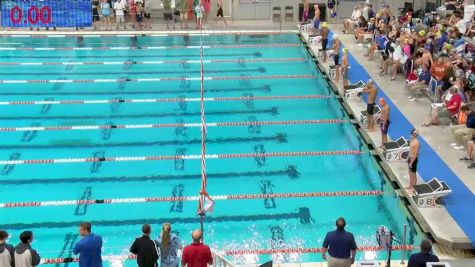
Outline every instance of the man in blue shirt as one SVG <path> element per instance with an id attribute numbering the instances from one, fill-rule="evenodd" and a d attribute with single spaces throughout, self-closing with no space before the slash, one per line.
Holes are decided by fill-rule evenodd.
<path id="1" fill-rule="evenodd" d="M 432 245 L 431 241 L 426 239 L 422 241 L 420 246 L 421 250 L 421 252 L 413 254 L 411 256 L 408 263 L 407 267 L 426 267 L 426 263 L 431 262 L 439 262 L 439 261 L 438 257 L 432 254 L 431 255 Z"/>
<path id="2" fill-rule="evenodd" d="M 102 244 L 102 240 L 101 236 L 91 233 L 92 224 L 88 222 L 84 222 L 80 224 L 80 228 L 79 232 L 82 237 L 82 239 L 76 243 L 73 252 L 75 255 L 80 254 L 79 259 L 79 267 L 102 267 L 102 260 L 101 256 Z"/>
<path id="3" fill-rule="evenodd" d="M 346 222 L 344 218 L 340 217 L 336 222 L 337 229 L 326 234 L 323 244 L 322 257 L 328 261 L 328 267 L 350 267 L 354 263 L 357 246 L 353 234 L 345 231 Z M 329 253 L 329 256 L 326 256 L 327 249 Z"/>
<path id="4" fill-rule="evenodd" d="M 428 88 L 431 78 L 431 73 L 427 66 L 428 65 L 423 64 L 422 67 L 422 72 L 420 73 L 417 81 L 409 81 L 406 86 L 407 89 L 411 92 L 411 96 L 409 97 L 410 101 L 415 101 L 416 99 L 417 92 L 422 89 Z"/>

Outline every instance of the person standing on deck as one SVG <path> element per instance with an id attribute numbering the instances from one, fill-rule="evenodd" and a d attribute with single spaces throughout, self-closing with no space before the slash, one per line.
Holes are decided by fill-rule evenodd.
<path id="1" fill-rule="evenodd" d="M 142 233 L 143 233 L 142 237 L 136 238 L 130 248 L 131 253 L 137 256 L 137 265 L 140 267 L 158 267 L 157 262 L 159 258 L 160 254 L 157 248 L 156 242 L 152 240 L 150 236 L 152 232 L 152 227 L 148 224 L 144 224 L 142 227 Z"/>
<path id="2" fill-rule="evenodd" d="M 348 52 L 348 48 L 343 48 L 343 54 L 341 66 L 341 74 L 343 83 L 343 87 L 349 86 L 348 85 L 348 80 L 349 72 L 348 74 L 349 69 Z"/>
<path id="3" fill-rule="evenodd" d="M 322 62 L 325 63 L 327 60 L 327 51 L 326 53 L 328 42 L 328 37 L 329 33 L 328 24 L 329 23 L 326 22 L 322 23 L 322 28 L 321 32 L 322 40 L 321 39 L 322 45 L 323 58 Z"/>
<path id="4" fill-rule="evenodd" d="M 182 249 L 181 241 L 179 240 L 178 236 L 172 233 L 171 223 L 164 223 L 162 227 L 162 232 L 160 236 L 157 241 L 160 250 L 161 256 L 161 267 L 178 267 L 180 262 L 178 255 L 178 250 Z"/>
<path id="5" fill-rule="evenodd" d="M 356 251 L 357 247 L 354 236 L 352 233 L 345 231 L 346 222 L 344 218 L 339 217 L 336 222 L 337 229 L 333 231 L 327 233 L 324 240 L 323 245 L 322 255 L 323 259 L 327 260 L 328 267 L 350 267 L 354 263 L 355 259 Z M 325 255 L 328 249 L 329 255 Z"/>
<path id="6" fill-rule="evenodd" d="M 385 99 L 381 97 L 378 102 L 379 102 L 379 106 L 381 107 L 380 126 L 381 130 L 381 137 L 382 143 L 380 147 L 381 148 L 383 148 L 384 144 L 388 142 L 388 137 L 387 135 L 390 123 L 390 108 Z"/>
<path id="7" fill-rule="evenodd" d="M 333 44 L 332 48 L 333 52 L 333 57 L 335 68 L 336 73 L 335 76 L 335 82 L 338 82 L 340 75 L 340 68 L 339 70 L 340 62 L 340 50 L 341 42 L 337 34 L 334 34 L 333 37 Z"/>
<path id="8" fill-rule="evenodd" d="M 375 130 L 375 123 L 373 115 L 374 115 L 375 101 L 377 96 L 378 90 L 373 81 L 371 79 L 367 81 L 367 84 L 363 92 L 364 93 L 368 94 L 367 110 L 367 119 L 368 123 L 367 130 L 369 132 L 371 132 Z"/>
<path id="9" fill-rule="evenodd" d="M 409 175 L 409 185 L 406 189 L 410 190 L 414 190 L 414 187 L 417 183 L 417 167 L 419 159 L 420 147 L 420 143 L 418 139 L 419 133 L 417 129 L 413 129 L 411 132 L 412 139 L 410 141 L 410 148 L 408 161 Z"/>
<path id="10" fill-rule="evenodd" d="M 82 239 L 77 242 L 74 247 L 73 252 L 75 255 L 79 254 L 79 267 L 102 267 L 102 262 L 101 253 L 103 241 L 101 236 L 91 233 L 92 226 L 90 222 L 82 222 L 80 226 L 79 232 L 82 237 Z"/>
<path id="11" fill-rule="evenodd" d="M 29 231 L 25 231 L 20 234 L 20 239 L 21 243 L 18 244 L 15 248 L 14 256 L 15 266 L 18 267 L 31 267 L 39 265 L 41 261 L 40 255 L 31 246 L 31 242 L 32 244 L 34 238 L 33 236 L 33 232 Z"/>
<path id="12" fill-rule="evenodd" d="M 9 235 L 6 231 L 0 230 L 0 266 L 5 267 L 14 267 L 14 247 L 11 245 L 6 243 L 7 239 L 8 239 Z"/>

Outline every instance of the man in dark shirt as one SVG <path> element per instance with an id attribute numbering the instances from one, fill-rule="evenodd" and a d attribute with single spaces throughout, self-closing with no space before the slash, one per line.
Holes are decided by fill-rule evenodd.
<path id="1" fill-rule="evenodd" d="M 203 244 L 201 240 L 202 232 L 199 230 L 195 230 L 192 234 L 193 243 L 184 248 L 182 256 L 182 267 L 206 267 L 213 264 L 213 260 L 210 249 L 207 245 Z"/>
<path id="2" fill-rule="evenodd" d="M 337 230 L 333 231 L 327 233 L 323 243 L 323 249 L 322 254 L 323 258 L 327 260 L 328 264 L 328 267 L 350 267 L 354 263 L 357 246 L 353 234 L 345 231 L 346 222 L 344 218 L 340 217 L 336 222 Z M 328 248 L 329 256 L 325 256 Z"/>
<path id="3" fill-rule="evenodd" d="M 426 263 L 431 262 L 439 262 L 439 261 L 438 257 L 432 254 L 431 255 L 432 245 L 431 241 L 426 239 L 422 241 L 420 246 L 421 250 L 421 252 L 413 254 L 411 256 L 408 263 L 407 267 L 426 267 Z"/>
<path id="4" fill-rule="evenodd" d="M 135 239 L 130 249 L 131 254 L 137 255 L 137 265 L 140 267 L 156 267 L 159 256 L 159 254 L 156 243 L 150 238 L 151 232 L 151 227 L 148 223 L 142 226 L 143 236 Z"/>

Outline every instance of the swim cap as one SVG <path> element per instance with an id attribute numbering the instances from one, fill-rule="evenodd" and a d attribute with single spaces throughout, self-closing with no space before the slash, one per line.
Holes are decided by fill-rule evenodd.
<path id="1" fill-rule="evenodd" d="M 342 49 L 343 53 L 348 53 L 349 52 L 348 48 L 344 48 Z"/>
<path id="2" fill-rule="evenodd" d="M 416 129 L 412 129 L 414 130 L 411 130 L 410 134 L 413 136 L 417 137 L 419 134 L 418 130 Z"/>
<path id="3" fill-rule="evenodd" d="M 424 37 L 426 34 L 427 33 L 423 30 L 422 30 L 420 31 L 419 32 L 419 36 Z"/>
<path id="4" fill-rule="evenodd" d="M 328 27 L 328 23 L 327 22 L 323 22 L 322 25 L 322 27 Z"/>

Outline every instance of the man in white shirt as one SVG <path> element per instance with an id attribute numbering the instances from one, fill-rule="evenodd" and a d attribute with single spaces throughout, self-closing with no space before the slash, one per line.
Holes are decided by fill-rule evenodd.
<path id="1" fill-rule="evenodd" d="M 120 26 L 123 26 L 124 30 L 126 30 L 125 21 L 124 11 L 126 7 L 126 0 L 120 0 L 116 2 L 115 2 L 113 6 L 114 11 L 115 9 L 116 21 L 117 25 L 116 30 L 118 30 Z"/>
<path id="2" fill-rule="evenodd" d="M 359 18 L 362 16 L 363 7 L 362 4 L 358 4 L 360 5 L 356 5 L 353 12 L 351 16 L 351 18 L 347 19 L 344 20 L 344 29 L 343 33 L 349 33 L 350 29 L 350 28 L 354 28 L 358 23 Z"/>

